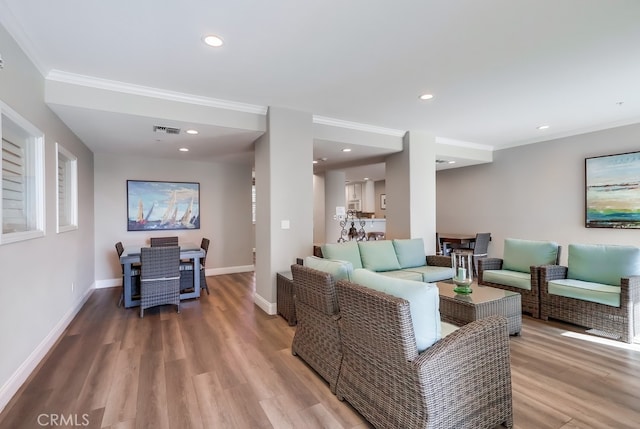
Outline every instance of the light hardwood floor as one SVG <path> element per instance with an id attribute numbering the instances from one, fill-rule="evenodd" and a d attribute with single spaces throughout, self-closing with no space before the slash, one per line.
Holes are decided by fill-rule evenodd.
<path id="1" fill-rule="evenodd" d="M 371 426 L 346 403 L 338 401 L 323 381 L 298 358 L 291 355 L 290 346 L 294 331 L 281 317 L 267 315 L 253 304 L 254 273 L 208 277 L 211 296 L 183 303 L 180 315 L 172 305 L 146 310 L 144 319 L 139 318 L 137 309 L 116 308 L 119 288 L 96 290 L 53 349 L 0 415 L 0 428 L 77 427 L 102 428 L 366 428 Z M 626 347 L 621 343 L 600 344 L 562 334 L 576 329 L 557 323 L 543 322 L 524 317 L 522 337 L 511 337 L 515 428 L 640 428 L 640 346 Z"/>

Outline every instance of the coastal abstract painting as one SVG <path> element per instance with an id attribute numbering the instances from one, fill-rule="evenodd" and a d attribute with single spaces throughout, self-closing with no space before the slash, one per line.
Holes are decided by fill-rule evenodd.
<path id="1" fill-rule="evenodd" d="M 586 228 L 640 228 L 640 152 L 635 152 L 589 158 L 585 158 L 586 192 Z"/>
<path id="2" fill-rule="evenodd" d="M 200 229 L 199 199 L 200 198 L 199 183 L 183 182 L 171 182 L 149 181 L 127 180 L 127 231 L 134 231 L 193 229 Z"/>

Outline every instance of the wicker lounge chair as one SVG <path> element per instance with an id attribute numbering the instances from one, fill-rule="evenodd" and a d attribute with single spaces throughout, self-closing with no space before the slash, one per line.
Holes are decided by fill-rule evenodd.
<path id="1" fill-rule="evenodd" d="M 291 266 L 293 278 L 295 307 L 297 326 L 292 345 L 292 353 L 300 357 L 321 376 L 328 382 L 331 392 L 334 394 L 342 360 L 342 353 L 338 323 L 339 313 L 337 298 L 335 288 L 335 280 L 331 274 L 296 264 Z"/>
<path id="2" fill-rule="evenodd" d="M 344 355 L 336 392 L 339 399 L 347 401 L 378 429 L 392 428 L 473 429 L 493 428 L 498 425 L 513 427 L 512 398 L 509 347 L 506 319 L 499 317 L 486 318 L 465 325 L 419 354 L 410 314 L 410 307 L 407 301 L 341 279 L 336 286 L 341 312 L 340 326 Z"/>
<path id="3" fill-rule="evenodd" d="M 633 246 L 580 245 L 569 244 L 568 266 L 552 265 L 540 267 L 541 317 L 544 321 L 551 318 L 568 322 L 591 329 L 591 333 L 620 340 L 627 343 L 632 343 L 635 336 L 640 335 L 640 261 L 638 261 L 638 248 Z M 619 303 L 605 302 L 612 298 L 602 298 L 603 290 L 608 290 L 608 296 L 618 295 Z M 581 284 L 577 291 L 571 292 L 572 282 Z M 629 257 L 622 256 L 623 252 L 631 253 Z M 555 287 L 551 293 L 549 282 Z M 618 293 L 610 293 L 615 289 Z"/>
<path id="4" fill-rule="evenodd" d="M 505 254 L 503 258 L 482 258 L 477 260 L 477 266 L 478 284 L 520 293 L 521 297 L 522 312 L 528 313 L 535 318 L 540 318 L 540 297 L 539 266 L 544 264 L 559 263 L 562 248 L 555 243 L 538 241 L 511 239 L 505 239 Z M 530 276 L 529 283 L 530 289 L 487 280 L 484 274 L 488 271 L 505 271 L 513 273 L 524 272 Z M 504 261 L 515 258 L 521 267 L 515 270 Z M 509 248 L 514 249 L 521 254 L 517 256 L 507 254 Z M 523 259 L 530 255 L 534 256 L 524 264 Z M 549 258 L 547 254 L 549 248 L 555 249 Z"/>
<path id="5" fill-rule="evenodd" d="M 180 260 L 180 248 L 177 246 L 161 246 L 159 247 L 146 247 L 141 249 L 141 292 L 140 317 L 144 317 L 144 309 L 152 307 L 167 304 L 176 304 L 178 313 L 180 310 L 180 272 L 179 268 Z"/>

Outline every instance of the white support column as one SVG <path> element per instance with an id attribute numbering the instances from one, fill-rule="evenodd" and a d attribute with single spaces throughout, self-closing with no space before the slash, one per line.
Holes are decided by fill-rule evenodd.
<path id="1" fill-rule="evenodd" d="M 387 238 L 423 238 L 427 254 L 432 254 L 435 247 L 436 191 L 435 176 L 435 137 L 428 133 L 417 131 L 411 131 L 406 133 L 403 139 L 403 151 L 389 156 L 386 160 L 386 200 Z"/>
<path id="2" fill-rule="evenodd" d="M 256 142 L 255 150 L 256 198 L 256 287 L 254 302 L 269 314 L 276 314 L 276 272 L 289 271 L 296 258 L 311 254 L 313 239 L 313 168 L 312 164 L 313 152 L 312 114 L 279 108 L 270 107 L 267 118 L 267 133 Z"/>

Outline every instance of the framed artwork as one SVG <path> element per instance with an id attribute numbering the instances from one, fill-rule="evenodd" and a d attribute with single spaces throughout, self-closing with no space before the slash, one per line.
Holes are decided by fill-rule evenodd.
<path id="1" fill-rule="evenodd" d="M 127 180 L 127 231 L 134 231 L 200 229 L 200 214 L 199 209 L 200 187 L 199 183 Z"/>
<path id="2" fill-rule="evenodd" d="M 640 152 L 635 152 L 595 157 L 585 159 L 585 210 L 586 215 L 585 227 L 590 228 L 607 228 L 634 229 L 640 228 Z"/>
<path id="3" fill-rule="evenodd" d="M 385 210 L 386 208 L 386 194 L 381 194 L 380 197 L 380 206 L 382 210 Z"/>

